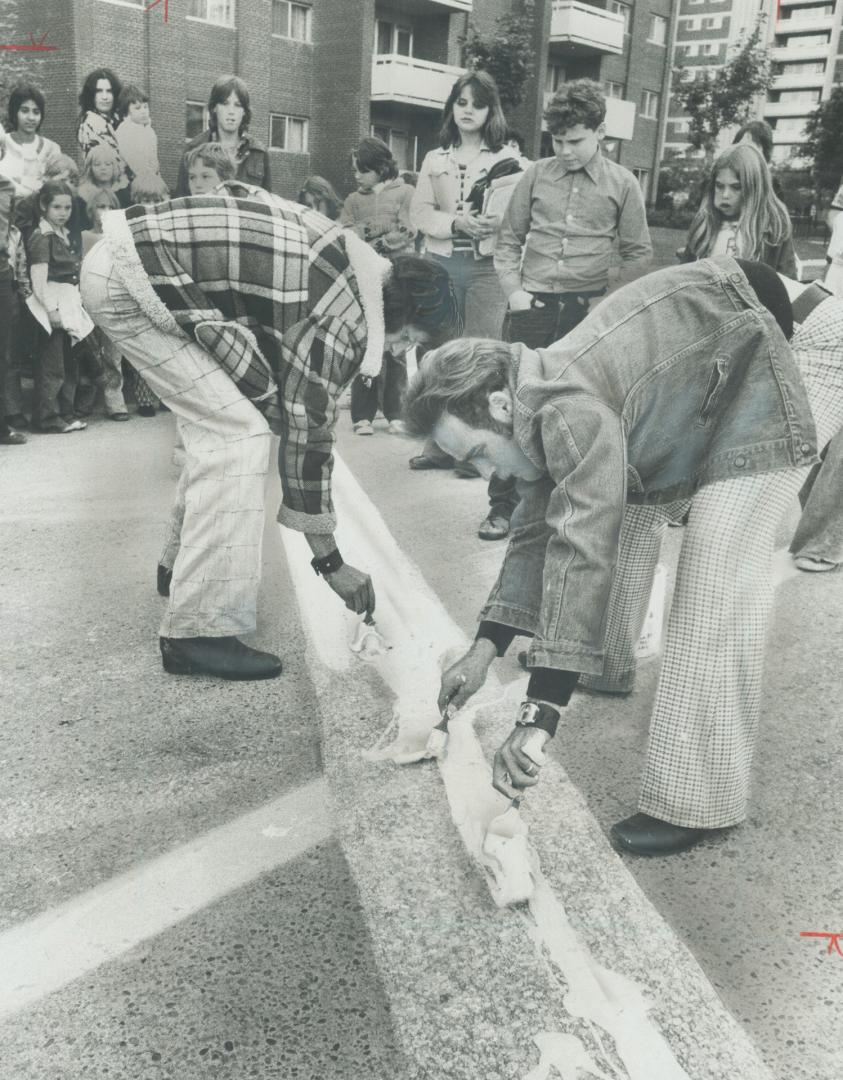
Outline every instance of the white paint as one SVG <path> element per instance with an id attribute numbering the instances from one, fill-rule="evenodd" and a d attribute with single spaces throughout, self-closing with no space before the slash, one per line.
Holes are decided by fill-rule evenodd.
<path id="1" fill-rule="evenodd" d="M 0 1018 L 12 1014 L 184 920 L 233 891 L 299 855 L 331 836 L 324 781 L 319 778 L 124 874 L 110 880 L 60 906 L 0 934 Z"/>
<path id="2" fill-rule="evenodd" d="M 399 548 L 376 509 L 336 454 L 333 490 L 339 524 L 336 542 L 351 563 L 374 574 L 378 623 L 392 648 L 376 661 L 376 668 L 397 698 L 388 734 L 396 736 L 388 748 L 395 755 L 423 751 L 430 731 L 438 720 L 435 700 L 439 682 L 439 653 L 445 649 L 465 649 L 468 644 L 418 570 Z M 648 1007 L 637 985 L 600 967 L 574 933 L 564 910 L 535 864 L 536 886 L 525 922 L 539 952 L 558 968 L 569 990 L 564 1002 L 570 1013 L 612 1036 L 630 1080 L 690 1080 L 646 1012 Z M 491 770 L 473 728 L 473 718 L 484 705 L 512 712 L 525 691 L 526 677 L 502 690 L 492 674 L 485 688 L 449 723 L 448 755 L 438 761 L 453 819 L 471 857 L 481 866 L 483 841 L 491 820 L 501 814 L 509 803 L 491 787 Z M 313 575 L 293 533 L 281 529 L 290 557 L 289 569 L 298 594 L 302 618 L 317 652 L 334 671 L 343 670 L 341 658 L 347 658 L 348 619 L 325 619 L 323 606 L 313 602 Z M 551 1045 L 554 1033 L 540 1035 L 550 1049 L 545 1075 L 553 1064 L 554 1046 L 574 1046 L 566 1035 Z M 589 1057 L 579 1040 L 575 1040 L 583 1061 Z M 374 753 L 383 754 L 382 739 Z"/>

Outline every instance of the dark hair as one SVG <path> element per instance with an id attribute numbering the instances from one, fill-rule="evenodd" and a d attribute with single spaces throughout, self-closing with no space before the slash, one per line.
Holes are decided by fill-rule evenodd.
<path id="1" fill-rule="evenodd" d="M 511 346 L 503 342 L 476 338 L 461 338 L 425 354 L 407 390 L 404 402 L 403 416 L 408 434 L 420 437 L 428 436 L 444 414 L 451 414 L 475 429 L 496 430 L 496 424 L 489 412 L 489 394 L 509 386 L 512 358 Z"/>
<path id="2" fill-rule="evenodd" d="M 606 110 L 605 96 L 599 83 L 589 79 L 577 79 L 565 83 L 554 93 L 543 113 L 543 117 L 551 134 L 559 134 L 580 124 L 594 131 L 605 121 Z"/>
<path id="3" fill-rule="evenodd" d="M 39 191 L 33 207 L 35 225 L 39 222 L 56 196 L 65 195 L 71 197 L 71 207 L 74 194 L 72 189 L 66 182 L 53 180 L 44 183 Z"/>
<path id="4" fill-rule="evenodd" d="M 756 261 L 737 259 L 736 261 L 742 270 L 758 299 L 774 317 L 786 339 L 790 340 L 793 334 L 794 324 L 792 307 L 787 290 L 776 272 L 766 264 Z"/>
<path id="5" fill-rule="evenodd" d="M 400 174 L 405 183 L 413 187 L 417 187 L 418 175 L 415 171 L 406 170 L 401 172 Z"/>
<path id="6" fill-rule="evenodd" d="M 209 120 L 209 129 L 213 132 L 217 132 L 217 120 L 213 109 L 218 105 L 224 104 L 232 93 L 236 94 L 239 101 L 244 110 L 244 115 L 239 131 L 241 135 L 248 129 L 252 116 L 249 91 L 245 82 L 237 76 L 228 76 L 215 81 L 210 93 L 207 107 L 210 115 Z"/>
<path id="7" fill-rule="evenodd" d="M 185 157 L 185 165 L 188 172 L 192 166 L 198 162 L 214 170 L 221 181 L 225 181 L 234 178 L 236 174 L 236 169 L 227 151 L 218 143 L 203 143 L 188 152 Z"/>
<path id="8" fill-rule="evenodd" d="M 462 328 L 459 310 L 447 270 L 431 260 L 414 255 L 400 255 L 392 258 L 393 272 L 384 287 L 384 316 L 385 328 L 388 333 L 398 332 L 404 326 L 413 325 L 427 332 L 435 343 L 458 335 Z"/>
<path id="9" fill-rule="evenodd" d="M 117 104 L 117 113 L 124 119 L 128 114 L 128 109 L 130 104 L 144 103 L 149 103 L 149 95 L 135 84 L 126 84 L 121 90 Z"/>
<path id="10" fill-rule="evenodd" d="M 749 136 L 761 152 L 765 160 L 769 164 L 772 158 L 773 142 L 773 135 L 772 128 L 764 120 L 756 120 L 746 124 L 738 130 L 733 139 L 733 145 L 740 143 L 745 136 Z"/>
<path id="11" fill-rule="evenodd" d="M 342 201 L 328 180 L 318 175 L 310 175 L 304 182 L 297 199 L 300 204 L 307 205 L 305 196 L 309 196 L 325 206 L 324 216 L 336 221 L 340 214 L 342 206 Z"/>
<path id="12" fill-rule="evenodd" d="M 454 105 L 465 89 L 470 86 L 474 102 L 479 108 L 489 107 L 489 112 L 481 134 L 486 145 L 493 151 L 497 151 L 502 147 L 506 131 L 506 125 L 496 84 L 492 76 L 487 71 L 478 70 L 469 72 L 462 76 L 454 83 L 443 110 L 443 120 L 439 135 L 440 145 L 444 148 L 460 145 L 460 134 L 453 117 Z"/>
<path id="13" fill-rule="evenodd" d="M 526 147 L 526 142 L 524 137 L 520 132 L 513 128 L 507 126 L 504 139 L 504 143 L 508 143 L 514 141 L 518 147 L 519 152 L 523 157 Z"/>
<path id="14" fill-rule="evenodd" d="M 364 137 L 352 153 L 352 159 L 359 171 L 364 172 L 372 171 L 376 172 L 381 181 L 392 179 L 398 176 L 398 170 L 396 161 L 388 145 L 380 139 L 375 137 Z"/>
<path id="15" fill-rule="evenodd" d="M 85 79 L 78 99 L 81 112 L 80 121 L 88 111 L 96 112 L 95 99 L 97 81 L 101 79 L 107 79 L 110 83 L 114 99 L 114 104 L 112 110 L 112 116 L 116 108 L 117 102 L 122 90 L 122 84 L 115 74 L 109 68 L 98 68 L 89 73 Z"/>
<path id="16" fill-rule="evenodd" d="M 12 89 L 10 94 L 7 113 L 10 130 L 17 130 L 18 122 L 17 115 L 22 105 L 27 101 L 32 100 L 40 110 L 41 118 L 38 129 L 46 116 L 45 99 L 41 90 L 32 83 L 20 82 Z"/>

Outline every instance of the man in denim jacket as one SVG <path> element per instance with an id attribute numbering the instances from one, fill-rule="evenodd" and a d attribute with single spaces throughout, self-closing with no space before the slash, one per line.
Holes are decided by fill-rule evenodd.
<path id="1" fill-rule="evenodd" d="M 529 692 L 515 729 L 495 758 L 495 787 L 511 797 L 536 782 L 537 766 L 521 749 L 536 727 L 551 735 L 578 679 L 598 689 L 628 692 L 634 676 L 634 655 L 664 528 L 694 507 L 684 541 L 653 722 L 640 813 L 613 828 L 613 841 L 621 849 L 656 855 L 685 849 L 714 829 L 736 824 L 744 816 L 757 722 L 764 635 L 772 597 L 769 564 L 778 523 L 817 455 L 817 425 L 825 442 L 843 422 L 843 364 L 823 344 L 843 337 L 843 305 L 819 291 L 790 348 L 794 314 L 784 285 L 768 267 L 720 257 L 653 273 L 614 293 L 568 336 L 547 350 L 476 340 L 456 342 L 429 353 L 407 396 L 406 421 L 413 434 L 431 432 L 446 452 L 468 456 L 480 469 L 518 477 L 521 499 L 504 563 L 470 652 L 444 674 L 439 702 L 459 706 L 482 685 L 490 663 L 519 634 L 531 635 Z"/>

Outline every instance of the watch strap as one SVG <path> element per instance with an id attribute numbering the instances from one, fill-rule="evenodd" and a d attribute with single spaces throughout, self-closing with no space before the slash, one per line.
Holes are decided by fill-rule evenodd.
<path id="1" fill-rule="evenodd" d="M 344 563 L 340 552 L 335 548 L 325 556 L 321 557 L 316 557 L 311 560 L 311 565 L 315 573 L 319 576 L 325 576 L 338 570 Z"/>

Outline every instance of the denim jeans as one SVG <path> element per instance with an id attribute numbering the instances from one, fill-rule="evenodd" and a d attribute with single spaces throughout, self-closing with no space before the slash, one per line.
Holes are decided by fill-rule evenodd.
<path id="1" fill-rule="evenodd" d="M 9 346 L 2 386 L 0 392 L 4 396 L 5 416 L 19 415 L 23 413 L 23 405 L 22 376 L 29 357 L 34 356 L 37 350 L 38 326 L 22 299 L 13 290 L 9 320 Z"/>
<path id="2" fill-rule="evenodd" d="M 354 423 L 363 420 L 373 421 L 377 411 L 379 391 L 383 386 L 383 413 L 388 421 L 400 419 L 402 399 L 407 383 L 406 363 L 386 352 L 383 359 L 383 366 L 381 374 L 370 381 L 359 375 L 352 381 L 351 394 L 351 418 Z"/>
<path id="3" fill-rule="evenodd" d="M 69 336 L 62 329 L 56 329 L 48 336 L 41 334 L 40 347 L 36 361 L 32 416 L 33 427 L 40 428 L 58 425 L 62 418 L 73 419 L 75 410 L 75 397 L 78 381 L 78 359 L 71 348 Z"/>
<path id="4" fill-rule="evenodd" d="M 803 556 L 838 564 L 843 563 L 843 431 L 833 437 L 825 451 L 822 464 L 814 468 L 800 494 L 803 510 L 790 550 L 796 557 Z"/>

